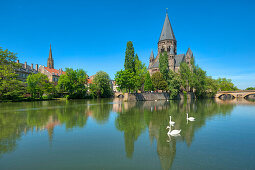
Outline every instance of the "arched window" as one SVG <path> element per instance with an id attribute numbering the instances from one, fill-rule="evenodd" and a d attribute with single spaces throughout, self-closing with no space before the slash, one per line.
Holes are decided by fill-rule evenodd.
<path id="1" fill-rule="evenodd" d="M 162 54 L 164 52 L 164 48 L 162 48 L 161 51 Z"/>
<path id="2" fill-rule="evenodd" d="M 167 49 L 168 52 L 170 52 L 170 46 L 168 46 Z"/>

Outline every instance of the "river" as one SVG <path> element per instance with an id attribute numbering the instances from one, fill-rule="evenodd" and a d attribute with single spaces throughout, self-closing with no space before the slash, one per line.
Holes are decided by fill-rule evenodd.
<path id="1" fill-rule="evenodd" d="M 33 170 L 48 169 L 120 169 L 165 169 L 255 169 L 255 102 L 244 103 L 240 102 L 217 102 L 213 100 L 189 101 L 157 101 L 135 102 L 123 102 L 117 99 L 100 99 L 98 100 L 73 100 L 67 101 L 63 100 L 34 102 L 0 103 L 0 169 L 29 169 Z M 181 129 L 181 136 L 168 136 L 166 127 L 169 123 L 169 115 L 176 124 L 172 129 Z M 195 122 L 187 121 L 186 116 L 187 111 L 191 117 L 195 117 Z"/>

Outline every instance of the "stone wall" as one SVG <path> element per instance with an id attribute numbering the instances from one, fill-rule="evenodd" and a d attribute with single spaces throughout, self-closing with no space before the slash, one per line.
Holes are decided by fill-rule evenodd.
<path id="1" fill-rule="evenodd" d="M 163 93 L 125 93 L 124 96 L 124 101 L 147 101 L 164 100 L 169 100 L 170 95 L 168 94 L 170 93 L 161 92 Z"/>

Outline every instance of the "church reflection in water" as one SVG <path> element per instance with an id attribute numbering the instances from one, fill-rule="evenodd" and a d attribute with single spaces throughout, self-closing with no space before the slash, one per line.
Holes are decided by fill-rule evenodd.
<path id="1" fill-rule="evenodd" d="M 98 124 L 103 124 L 108 122 L 111 114 L 115 114 L 116 117 L 114 121 L 116 129 L 124 134 L 125 150 L 127 158 L 132 158 L 135 148 L 135 143 L 141 134 L 148 131 L 151 142 L 156 141 L 157 145 L 157 153 L 163 170 L 164 169 L 170 169 L 176 154 L 176 142 L 183 141 L 189 146 L 191 145 L 195 132 L 204 125 L 207 119 L 217 114 L 224 115 L 230 114 L 236 104 L 230 104 L 218 103 L 212 100 L 196 101 L 161 101 L 131 102 L 123 102 L 119 99 L 104 99 L 106 100 L 49 101 L 25 103 L 9 103 L 1 104 L 0 119 L 0 156 L 6 153 L 14 151 L 16 147 L 17 140 L 24 136 L 29 132 L 34 133 L 47 130 L 50 143 L 54 142 L 54 127 L 64 125 L 66 129 L 71 129 L 77 127 L 84 128 L 89 117 L 93 119 Z M 182 129 L 181 136 L 168 138 L 166 126 L 168 125 L 170 114 L 175 122 L 175 129 Z M 187 124 L 186 117 L 186 112 L 195 117 L 197 121 Z"/>

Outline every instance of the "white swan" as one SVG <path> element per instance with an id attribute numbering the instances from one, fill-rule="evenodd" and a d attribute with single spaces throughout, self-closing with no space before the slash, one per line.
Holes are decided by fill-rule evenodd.
<path id="1" fill-rule="evenodd" d="M 172 130 L 171 132 L 171 128 L 170 128 L 167 134 L 173 136 L 180 136 L 180 134 L 181 130 Z"/>
<path id="2" fill-rule="evenodd" d="M 188 117 L 188 113 L 186 113 L 187 117 L 187 120 L 191 121 L 195 121 L 195 118 L 193 117 Z"/>
<path id="3" fill-rule="evenodd" d="M 173 121 L 171 121 L 171 115 L 170 118 L 169 125 L 174 126 L 175 122 Z"/>
<path id="4" fill-rule="evenodd" d="M 171 132 L 171 125 L 166 127 L 170 129 L 169 130 L 167 134 L 169 136 L 180 136 L 180 134 L 181 130 L 172 130 Z"/>

